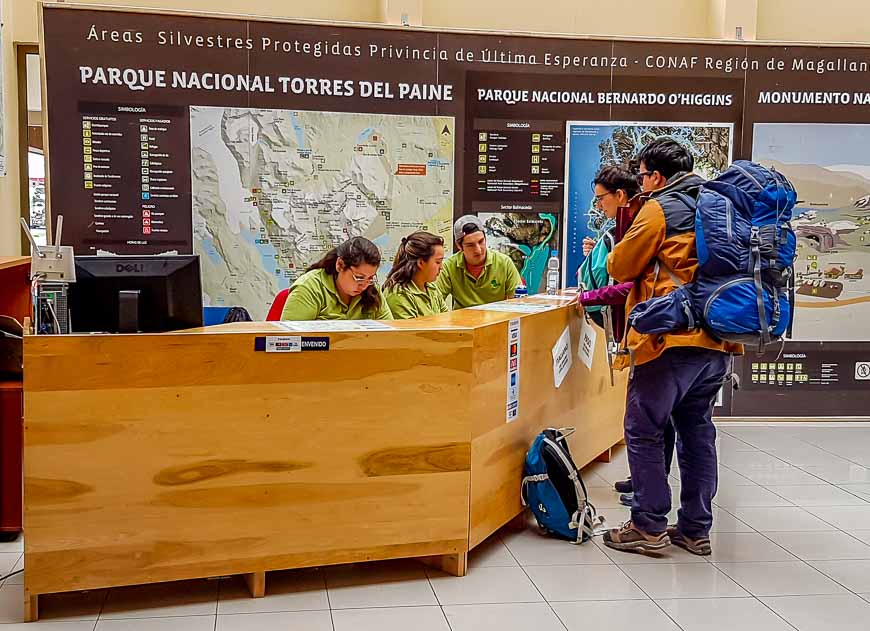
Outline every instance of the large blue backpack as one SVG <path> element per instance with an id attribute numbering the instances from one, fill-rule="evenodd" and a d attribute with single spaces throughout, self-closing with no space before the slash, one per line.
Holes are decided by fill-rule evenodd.
<path id="1" fill-rule="evenodd" d="M 702 327 L 718 339 L 751 345 L 761 352 L 770 344 L 781 341 L 784 335 L 790 334 L 794 310 L 794 263 L 796 255 L 796 238 L 790 224 L 796 199 L 795 188 L 782 174 L 749 161 L 735 161 L 724 173 L 702 186 L 697 200 L 687 199 L 683 202 L 696 206 L 695 235 L 699 268 L 693 282 L 684 286 L 661 262 L 657 263 L 679 287 L 675 292 L 638 304 L 629 315 L 629 324 L 642 333 L 654 334 Z"/>
<path id="2" fill-rule="evenodd" d="M 556 429 L 550 428 L 540 433 L 535 439 L 526 455 L 521 492 L 522 503 L 532 511 L 542 532 L 579 544 L 591 538 L 596 528 L 603 520 L 597 516 L 595 509 L 588 501 L 586 488 L 570 454 L 566 439 L 574 432 L 573 428 Z"/>

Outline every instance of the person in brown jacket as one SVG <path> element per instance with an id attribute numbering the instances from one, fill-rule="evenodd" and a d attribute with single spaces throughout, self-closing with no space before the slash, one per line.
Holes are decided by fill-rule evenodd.
<path id="1" fill-rule="evenodd" d="M 712 500 L 717 490 L 718 474 L 712 409 L 714 400 L 725 379 L 732 354 L 742 352 L 742 346 L 719 341 L 700 328 L 657 335 L 645 335 L 629 328 L 623 341 L 627 351 L 614 362 L 619 369 L 631 368 L 625 415 L 625 436 L 634 495 L 630 521 L 604 535 L 604 545 L 622 551 L 656 551 L 673 543 L 699 556 L 711 554 L 709 532 L 712 526 Z M 625 235 L 608 257 L 608 273 L 618 282 L 635 281 L 626 303 L 627 314 L 640 302 L 669 293 L 677 287 L 673 277 L 685 284 L 692 281 L 698 266 L 695 244 L 695 201 L 704 179 L 692 172 L 694 161 L 687 149 L 671 138 L 658 138 L 645 147 L 638 157 L 642 190 L 641 207 Z M 665 469 L 664 431 L 672 421 L 678 436 L 677 448 L 682 486 L 678 523 L 669 529 L 667 516 L 671 509 L 671 494 Z"/>

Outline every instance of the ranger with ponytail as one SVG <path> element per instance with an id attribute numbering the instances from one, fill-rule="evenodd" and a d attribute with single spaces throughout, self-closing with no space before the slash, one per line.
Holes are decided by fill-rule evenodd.
<path id="1" fill-rule="evenodd" d="M 439 275 L 445 255 L 443 238 L 423 231 L 418 231 L 403 239 L 383 288 L 385 297 L 395 319 L 408 319 L 437 314 L 447 311 L 446 303 L 434 284 Z"/>

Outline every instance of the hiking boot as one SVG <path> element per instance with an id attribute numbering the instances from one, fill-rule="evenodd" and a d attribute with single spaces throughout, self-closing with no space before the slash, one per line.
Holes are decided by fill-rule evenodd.
<path id="1" fill-rule="evenodd" d="M 692 554 L 699 556 L 707 556 L 711 555 L 712 551 L 711 541 L 708 537 L 696 539 L 689 538 L 680 532 L 677 526 L 669 526 L 667 530 L 667 535 L 669 536 L 671 543 L 687 551 Z"/>
<path id="2" fill-rule="evenodd" d="M 633 493 L 624 493 L 619 496 L 619 500 L 620 504 L 625 505 L 623 506 L 631 507 L 633 502 Z"/>
<path id="3" fill-rule="evenodd" d="M 645 552 L 655 552 L 670 546 L 670 541 L 667 531 L 657 535 L 645 533 L 633 525 L 632 521 L 627 521 L 618 529 L 613 529 L 604 534 L 603 539 L 605 546 L 622 551 Z"/>
<path id="4" fill-rule="evenodd" d="M 619 481 L 614 484 L 615 491 L 622 494 L 631 493 L 633 492 L 633 487 L 631 477 L 623 481 Z"/>

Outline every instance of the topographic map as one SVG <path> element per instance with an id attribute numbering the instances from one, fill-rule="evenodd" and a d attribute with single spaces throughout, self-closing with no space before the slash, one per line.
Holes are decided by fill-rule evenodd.
<path id="1" fill-rule="evenodd" d="M 452 117 L 387 115 L 217 107 L 190 107 L 190 116 L 194 249 L 201 259 L 204 305 L 245 307 L 255 319 L 263 319 L 277 292 L 289 285 L 328 250 L 352 236 L 365 236 L 377 244 L 382 253 L 381 279 L 386 275 L 402 237 L 418 229 L 442 235 L 449 244 L 453 212 L 455 123 Z"/>
<path id="2" fill-rule="evenodd" d="M 793 215 L 792 226 L 798 238 L 797 258 L 795 265 L 797 288 L 794 336 L 798 340 L 858 341 L 867 340 L 867 320 L 870 315 L 870 157 L 867 153 L 867 144 L 870 140 L 870 124 L 755 123 L 752 158 L 767 167 L 773 167 L 788 177 L 797 191 L 798 199 Z"/>
<path id="3" fill-rule="evenodd" d="M 552 213 L 482 213 L 477 215 L 484 224 L 488 247 L 510 256 L 522 276 L 530 295 L 538 293 L 546 292 L 546 269 L 551 250 L 558 250 L 559 227 L 557 215 Z"/>
<path id="4" fill-rule="evenodd" d="M 636 156 L 645 145 L 659 137 L 670 137 L 684 145 L 695 158 L 695 172 L 706 178 L 713 178 L 726 169 L 732 159 L 733 123 L 654 123 L 632 122 L 606 123 L 568 121 L 567 126 L 565 221 L 563 244 L 565 251 L 563 276 L 570 284 L 574 281 L 577 269 L 583 261 L 582 242 L 585 236 L 597 237 L 587 226 L 588 217 L 594 198 L 591 182 L 600 168 L 609 165 L 625 165 Z"/>

